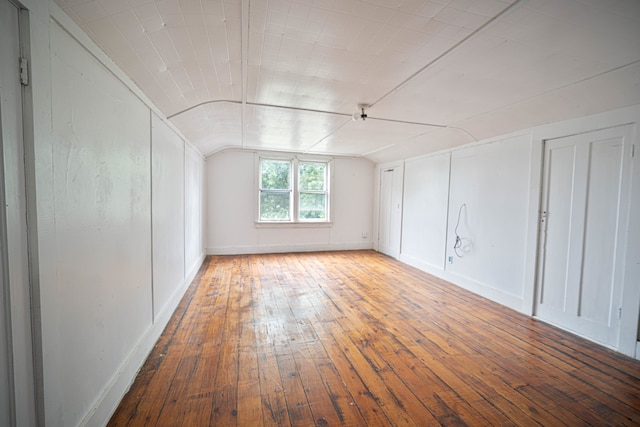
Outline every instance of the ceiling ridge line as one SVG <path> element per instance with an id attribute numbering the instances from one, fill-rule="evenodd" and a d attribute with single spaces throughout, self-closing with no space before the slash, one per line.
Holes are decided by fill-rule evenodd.
<path id="1" fill-rule="evenodd" d="M 420 75 L 429 68 L 441 60 L 455 50 L 476 36 L 499 19 L 518 6 L 527 0 L 516 0 L 475 30 L 441 54 L 416 71 L 376 100 L 370 104 L 370 108 L 374 106 L 392 94 L 396 92 Z"/>
<path id="2" fill-rule="evenodd" d="M 179 115 L 208 104 L 225 103 L 263 107 L 282 109 L 315 113 L 328 114 L 352 118 L 352 114 L 332 111 L 289 106 L 252 102 L 245 102 L 234 100 L 212 100 L 210 101 L 204 101 L 186 109 L 175 113 L 167 117 L 167 119 L 171 119 Z M 368 116 L 366 120 L 373 120 L 390 122 L 425 126 L 441 128 L 445 128 L 450 126 L 440 124 L 392 119 L 372 116 Z"/>

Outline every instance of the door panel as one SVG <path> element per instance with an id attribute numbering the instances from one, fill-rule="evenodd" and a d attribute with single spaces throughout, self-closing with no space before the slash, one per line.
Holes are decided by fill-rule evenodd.
<path id="1" fill-rule="evenodd" d="M 540 289 L 540 303 L 553 309 L 564 310 L 566 303 L 566 293 L 568 266 L 568 254 L 571 218 L 570 219 L 571 205 L 570 200 L 573 193 L 573 181 L 575 158 L 575 147 L 561 145 L 557 147 L 548 147 L 547 154 L 549 186 L 555 190 L 548 194 L 546 216 L 547 237 L 543 278 Z M 552 217 L 548 212 L 553 212 Z"/>
<path id="2" fill-rule="evenodd" d="M 378 246 L 379 251 L 395 258 L 399 258 L 401 239 L 401 218 L 403 182 L 402 180 L 403 172 L 402 168 L 397 167 L 392 169 L 382 170 L 381 175 L 380 200 L 379 233 Z"/>
<path id="3" fill-rule="evenodd" d="M 587 197 L 587 213 L 585 221 L 584 254 L 582 277 L 582 282 L 578 312 L 579 317 L 593 321 L 600 324 L 608 324 L 611 319 L 614 294 L 615 263 L 617 235 L 616 230 L 617 226 L 619 189 L 621 185 L 621 177 L 623 153 L 623 146 L 617 139 L 598 142 L 592 144 L 592 152 L 589 165 L 589 183 Z M 619 300 L 619 294 L 615 300 Z"/>
<path id="4" fill-rule="evenodd" d="M 623 266 L 621 255 L 624 251 L 628 204 L 631 128 L 627 126 L 609 129 L 547 141 L 545 151 L 542 214 L 540 233 L 539 276 L 536 315 L 543 319 L 602 343 L 614 347 L 618 346 L 619 324 L 618 309 L 621 305 Z"/>

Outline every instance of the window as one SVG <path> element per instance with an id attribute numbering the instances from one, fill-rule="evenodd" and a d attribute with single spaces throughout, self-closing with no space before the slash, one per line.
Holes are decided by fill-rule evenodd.
<path id="1" fill-rule="evenodd" d="M 329 161 L 306 161 L 295 159 L 277 159 L 261 158 L 259 164 L 259 222 L 282 222 L 286 223 L 309 222 L 329 222 Z"/>

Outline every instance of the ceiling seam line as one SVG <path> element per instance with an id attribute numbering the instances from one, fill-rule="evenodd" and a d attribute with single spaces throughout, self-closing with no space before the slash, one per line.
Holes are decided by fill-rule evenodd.
<path id="1" fill-rule="evenodd" d="M 453 124 L 460 123 L 464 123 L 469 120 L 472 120 L 485 115 L 490 114 L 522 104 L 530 101 L 553 93 L 588 81 L 605 75 L 609 73 L 615 72 L 628 67 L 640 64 L 640 59 L 638 59 L 629 63 L 606 70 L 584 78 L 578 81 L 572 82 L 558 87 L 512 103 L 477 115 L 468 117 L 464 119 L 453 122 Z"/>
<path id="2" fill-rule="evenodd" d="M 314 143 L 307 149 L 303 152 L 303 154 L 307 154 L 316 146 L 337 132 L 345 126 L 350 121 L 345 121 L 323 137 Z"/>
<path id="3" fill-rule="evenodd" d="M 391 89 L 369 105 L 369 109 L 377 104 L 402 88 L 435 64 L 465 43 L 475 37 L 485 29 L 512 10 L 516 5 L 520 5 L 524 0 L 516 0 L 496 15 L 494 16 L 467 36 L 458 42 L 441 54 L 419 69 L 397 85 Z"/>

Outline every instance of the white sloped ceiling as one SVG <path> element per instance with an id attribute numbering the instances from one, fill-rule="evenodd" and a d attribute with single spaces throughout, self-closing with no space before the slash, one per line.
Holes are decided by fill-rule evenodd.
<path id="1" fill-rule="evenodd" d="M 378 163 L 423 154 L 545 123 L 590 114 L 640 103 L 640 0 L 286 0 L 55 0 L 142 90 L 205 156 L 228 147 L 337 155 L 365 156 Z M 351 119 L 359 104 L 368 104 L 366 121 Z"/>

